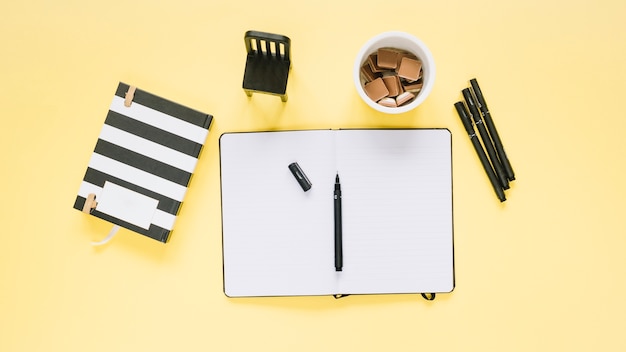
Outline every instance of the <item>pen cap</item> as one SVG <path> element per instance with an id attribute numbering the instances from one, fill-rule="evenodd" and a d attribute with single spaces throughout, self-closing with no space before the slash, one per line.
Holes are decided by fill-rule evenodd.
<path id="1" fill-rule="evenodd" d="M 296 180 L 305 192 L 309 190 L 310 189 L 312 185 L 310 181 L 306 175 L 297 162 L 294 162 L 290 164 L 289 163 L 288 167 L 291 172 Z"/>
<path id="2" fill-rule="evenodd" d="M 473 127 L 468 115 L 467 110 L 464 104 L 464 103 L 459 101 L 454 104 L 454 105 L 461 120 L 468 134 L 470 135 L 474 133 Z"/>
<path id="3" fill-rule="evenodd" d="M 469 88 L 462 89 L 462 93 L 466 102 L 470 114 L 475 123 L 477 123 L 481 120 L 480 117 L 477 106 Z"/>
<path id="4" fill-rule="evenodd" d="M 487 105 L 479 85 L 478 84 L 477 80 L 474 78 L 470 80 L 470 83 L 478 104 L 482 107 L 486 109 L 487 109 Z"/>

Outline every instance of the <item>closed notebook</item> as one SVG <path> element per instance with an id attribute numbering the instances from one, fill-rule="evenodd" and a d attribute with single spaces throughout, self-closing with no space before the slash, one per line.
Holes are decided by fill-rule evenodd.
<path id="1" fill-rule="evenodd" d="M 206 140 L 212 120 L 212 116 L 181 105 L 120 82 L 116 91 L 75 201 L 74 208 L 164 243 L 168 241 L 203 146 Z"/>

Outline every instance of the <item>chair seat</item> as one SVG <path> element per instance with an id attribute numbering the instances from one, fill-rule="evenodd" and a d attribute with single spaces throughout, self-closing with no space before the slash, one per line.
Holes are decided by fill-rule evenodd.
<path id="1" fill-rule="evenodd" d="M 248 55 L 244 74 L 243 89 L 280 95 L 286 94 L 286 89 L 289 73 L 290 62 L 276 57 L 264 55 Z"/>

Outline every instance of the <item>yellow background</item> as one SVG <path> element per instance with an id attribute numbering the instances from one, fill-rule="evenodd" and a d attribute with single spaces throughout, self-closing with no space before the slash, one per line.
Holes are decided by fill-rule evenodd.
<path id="1" fill-rule="evenodd" d="M 477 350 L 500 351 L 625 351 L 626 284 L 625 175 L 626 2 L 620 1 L 324 1 L 119 1 L 93 2 L 63 1 L 4 1 L 0 6 L 0 119 L 0 196 L 0 351 L 400 351 Z M 418 295 L 352 296 L 338 300 L 328 297 L 229 299 L 222 292 L 222 272 L 218 136 L 229 131 L 334 128 L 346 127 L 445 127 L 452 131 L 456 289 L 428 303 Z M 119 80 L 215 116 L 215 120 L 170 242 L 165 245 L 123 229 L 107 246 L 93 248 L 89 242 L 104 237 L 112 225 L 71 208 L 116 87 Z M 360 100 L 351 81 L 355 54 L 370 37 L 387 30 L 402 30 L 418 36 L 431 48 L 438 69 L 432 95 L 416 110 L 396 117 L 377 113 Z M 452 105 L 473 76 L 480 83 L 517 176 L 503 204 L 499 203 Z M 244 31 L 251 29 L 283 34 L 291 37 L 293 63 L 288 86 L 289 101 L 283 105 L 277 97 L 257 94 L 248 99 L 241 88 L 245 60 Z"/>

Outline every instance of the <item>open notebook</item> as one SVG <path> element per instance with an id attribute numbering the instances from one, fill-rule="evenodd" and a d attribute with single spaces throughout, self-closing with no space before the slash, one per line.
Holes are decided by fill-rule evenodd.
<path id="1" fill-rule="evenodd" d="M 352 130 L 328 130 L 227 133 L 220 137 L 221 186 L 223 237 L 224 292 L 228 297 L 262 296 L 451 292 L 454 287 L 451 150 L 451 135 L 447 129 L 356 129 Z M 333 192 L 336 173 L 341 177 L 343 237 L 343 271 L 334 271 L 334 227 Z M 312 184 L 311 190 L 304 192 L 287 166 L 294 162 L 298 163 Z"/>

